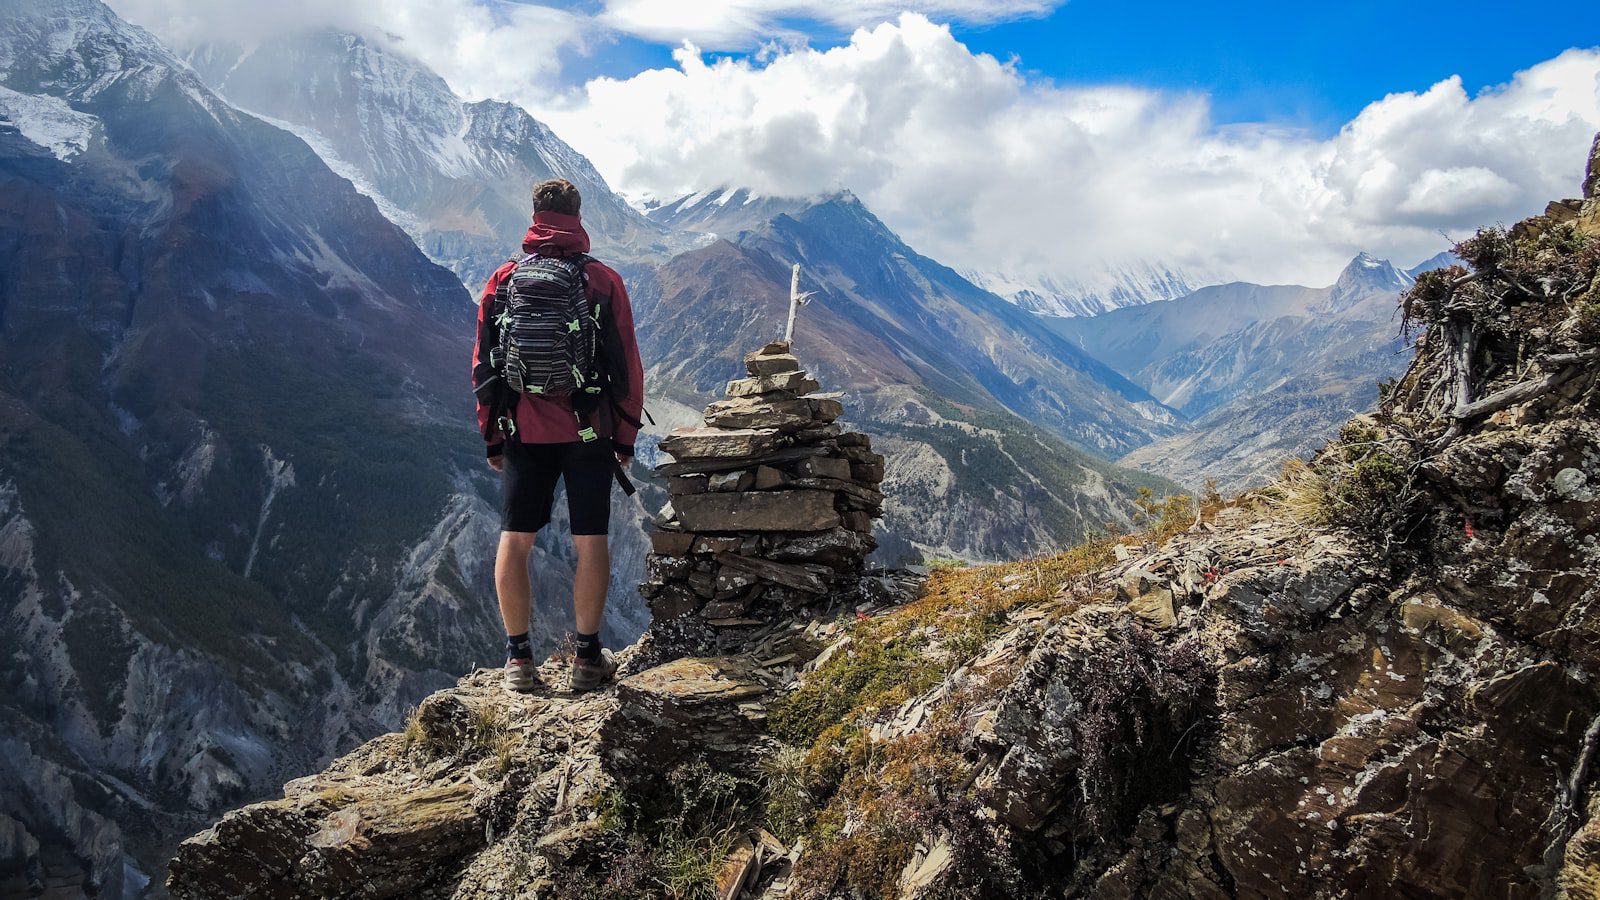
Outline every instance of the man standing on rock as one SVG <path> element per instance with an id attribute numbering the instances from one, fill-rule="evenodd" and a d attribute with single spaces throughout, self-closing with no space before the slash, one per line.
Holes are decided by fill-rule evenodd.
<path id="1" fill-rule="evenodd" d="M 642 370 L 628 294 L 617 272 L 587 255 L 591 242 L 580 220 L 581 196 L 570 182 L 558 179 L 541 182 L 533 187 L 533 223 L 522 243 L 523 254 L 500 266 L 489 279 L 480 301 L 472 371 L 478 418 L 491 468 L 503 474 L 502 530 L 496 561 L 496 587 L 507 636 L 506 686 L 517 691 L 532 691 L 539 683 L 529 639 L 531 599 L 529 560 L 537 532 L 549 522 L 557 479 L 565 483 L 577 563 L 573 592 L 577 647 L 569 681 L 573 690 L 590 690 L 612 679 L 618 666 L 599 638 L 610 572 L 607 537 L 612 482 L 633 493 L 624 471 L 632 457 L 643 408 Z"/>

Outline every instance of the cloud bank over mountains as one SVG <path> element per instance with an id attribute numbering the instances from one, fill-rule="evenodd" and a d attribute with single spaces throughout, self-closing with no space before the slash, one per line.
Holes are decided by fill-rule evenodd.
<path id="1" fill-rule="evenodd" d="M 847 31 L 890 20 L 905 10 L 943 21 L 985 24 L 1048 14 L 1066 0 L 924 0 L 915 3 L 902 0 L 697 0 L 691 4 L 676 0 L 606 0 L 597 19 L 606 25 L 627 34 L 671 44 L 687 41 L 709 50 L 747 50 L 775 40 L 803 41 L 816 26 Z"/>
<path id="2" fill-rule="evenodd" d="M 766 194 L 810 194 L 848 186 L 917 249 L 959 268 L 1000 271 L 1024 277 L 1148 259 L 1258 282 L 1327 283 L 1356 251 L 1369 250 L 1409 266 L 1481 224 L 1519 219 L 1551 197 L 1576 194 L 1584 150 L 1600 124 L 1600 48 L 1574 49 L 1517 73 L 1509 83 L 1471 94 L 1458 78 L 1377 99 L 1331 137 L 1266 124 L 1218 126 L 1205 96 L 1120 85 L 1060 85 L 1025 75 L 1017 63 L 970 51 L 938 19 L 984 23 L 1047 13 L 1059 4 L 1042 0 L 935 0 L 889 21 L 859 27 L 840 46 L 815 50 L 789 31 L 797 20 L 839 29 L 880 18 L 900 5 L 872 0 L 741 0 L 689 5 L 650 0 L 608 0 L 591 17 L 529 4 L 484 5 L 468 0 L 355 0 L 333 13 L 302 0 L 239 16 L 272 16 L 273 26 L 331 25 L 381 36 L 435 69 L 468 97 L 504 97 L 522 103 L 590 158 L 613 185 L 633 197 L 665 198 L 732 183 Z M 674 66 L 561 87 L 562 58 L 605 53 L 618 33 L 658 41 L 686 40 L 673 55 Z M 117 0 L 118 10 L 175 42 L 198 41 L 235 1 Z M 753 46 L 767 34 L 777 38 L 752 55 L 714 56 L 699 49 Z"/>

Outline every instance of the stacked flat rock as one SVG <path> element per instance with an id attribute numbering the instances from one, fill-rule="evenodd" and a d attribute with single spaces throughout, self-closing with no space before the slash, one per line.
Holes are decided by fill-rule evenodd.
<path id="1" fill-rule="evenodd" d="M 778 340 L 745 357 L 749 377 L 729 382 L 725 398 L 706 407 L 703 426 L 676 429 L 659 444 L 675 461 L 658 466 L 657 473 L 666 478 L 670 500 L 656 520 L 646 582 L 640 586 L 657 623 L 703 624 L 732 637 L 741 629 L 763 625 L 809 605 L 826 603 L 854 585 L 863 571 L 865 558 L 877 545 L 870 532 L 873 520 L 882 514 L 884 458 L 872 451 L 867 435 L 844 431 L 835 421 L 843 411 L 838 399 L 816 393 L 821 385 L 802 370 L 788 343 Z"/>

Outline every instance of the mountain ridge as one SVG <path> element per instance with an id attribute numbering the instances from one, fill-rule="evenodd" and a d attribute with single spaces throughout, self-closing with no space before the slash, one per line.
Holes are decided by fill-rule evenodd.
<path id="1" fill-rule="evenodd" d="M 1087 447 L 1103 449 L 1147 440 L 1141 426 L 1159 432 L 1177 421 L 1143 390 L 1106 365 L 1036 327 L 1034 318 L 963 278 L 958 272 L 909 248 L 849 190 L 826 193 L 813 198 L 768 198 L 755 213 L 747 213 L 749 193 L 742 190 L 714 192 L 690 206 L 666 206 L 651 213 L 713 234 L 733 235 L 738 245 L 765 248 L 774 256 L 803 264 L 802 278 L 819 278 L 813 268 L 837 273 L 842 288 L 828 302 L 905 340 L 915 342 L 903 323 L 932 321 L 925 292 L 936 291 L 945 299 L 943 329 L 962 339 L 961 316 L 980 315 L 1006 329 L 1007 340 L 990 344 L 981 353 L 997 369 L 984 377 L 984 392 L 999 391 L 1001 405 L 1049 427 L 1050 416 L 1063 416 L 1063 424 L 1052 430 Z M 1031 398 L 1015 393 L 1017 383 L 998 371 L 1023 363 L 1002 358 L 1002 345 L 1038 353 L 1041 364 L 1060 372 L 1059 378 L 1084 377 L 1102 397 L 1074 405 L 1049 396 Z M 954 378 L 953 366 L 938 361 L 943 351 L 932 346 L 906 344 L 903 353 L 920 364 L 924 378 Z M 1107 408 L 1107 403 L 1119 406 L 1117 413 L 1083 414 L 1083 425 L 1074 426 L 1071 419 L 1081 407 Z M 814 248 L 815 266 L 806 266 L 808 248 Z M 1127 425 L 1127 419 L 1150 422 L 1149 426 Z"/>
<path id="2" fill-rule="evenodd" d="M 1031 313 L 1057 317 L 1091 316 L 1114 309 L 1182 296 L 1219 279 L 1199 276 L 1148 263 L 1107 267 L 1096 276 L 1076 280 L 1047 276 L 1020 279 L 1002 273 L 965 268 L 954 269 L 962 279 Z M 732 239 L 783 212 L 792 212 L 840 198 L 861 202 L 847 187 L 805 196 L 765 196 L 742 186 L 722 185 L 715 188 L 645 205 L 646 215 L 659 222 L 688 230 L 715 233 Z"/>
<path id="3" fill-rule="evenodd" d="M 248 110 L 286 124 L 326 150 L 357 185 L 396 215 L 422 248 L 435 260 L 448 265 L 474 290 L 517 247 L 528 224 L 528 189 L 537 180 L 564 176 L 578 186 L 585 199 L 584 214 L 598 252 L 623 262 L 659 260 L 691 244 L 648 220 L 613 191 L 591 163 L 520 106 L 501 100 L 464 101 L 435 72 L 382 42 L 348 32 L 323 30 L 277 35 L 249 49 L 211 44 L 191 49 L 187 59 L 218 93 Z"/>
<path id="4" fill-rule="evenodd" d="M 1073 278 L 1056 275 L 1017 276 L 997 271 L 961 270 L 965 278 L 1034 314 L 1062 318 L 1097 315 L 1117 309 L 1178 298 L 1208 285 L 1226 282 L 1223 278 L 1176 269 L 1154 262 L 1138 262 L 1124 265 L 1105 264 L 1098 269 Z"/>
<path id="5" fill-rule="evenodd" d="M 1118 460 L 1196 488 L 1209 477 L 1224 490 L 1236 492 L 1269 480 L 1283 462 L 1315 449 L 1349 416 L 1369 407 L 1376 398 L 1376 382 L 1399 374 L 1405 363 L 1396 300 L 1425 271 L 1449 261 L 1445 253 L 1407 271 L 1363 251 L 1349 262 L 1332 285 L 1323 288 L 1235 283 L 1204 288 L 1182 298 L 1113 311 L 1091 319 L 1054 320 L 1048 324 L 1191 418 L 1187 429 L 1131 450 Z"/>

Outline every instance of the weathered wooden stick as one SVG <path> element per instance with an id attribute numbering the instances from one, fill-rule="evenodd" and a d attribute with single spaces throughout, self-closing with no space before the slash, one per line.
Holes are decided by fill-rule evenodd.
<path id="1" fill-rule="evenodd" d="M 1476 337 L 1470 322 L 1459 322 L 1454 325 L 1456 332 L 1451 341 L 1454 352 L 1455 383 L 1455 392 L 1456 404 L 1458 408 L 1468 405 L 1472 402 L 1472 361 L 1475 353 Z"/>
<path id="2" fill-rule="evenodd" d="M 807 292 L 802 293 L 799 289 L 801 267 L 799 263 L 793 265 L 791 283 L 790 300 L 784 340 L 792 344 L 797 309 L 804 304 L 813 293 Z"/>
<path id="3" fill-rule="evenodd" d="M 1564 354 L 1558 354 L 1540 358 L 1534 361 L 1536 365 L 1547 369 L 1600 358 L 1600 348 Z"/>
<path id="4" fill-rule="evenodd" d="M 1561 385 L 1577 373 L 1577 369 L 1568 367 L 1550 371 L 1539 377 L 1523 382 L 1471 403 L 1457 406 L 1452 415 L 1458 420 L 1488 414 L 1537 397 Z"/>
<path id="5" fill-rule="evenodd" d="M 1443 446 L 1461 433 L 1461 417 L 1458 412 L 1469 405 L 1472 399 L 1471 364 L 1475 342 L 1475 336 L 1470 321 L 1455 317 L 1445 329 L 1447 348 L 1446 359 L 1454 381 L 1453 390 L 1455 411 L 1451 415 L 1452 420 L 1446 431 L 1438 440 L 1437 446 Z"/>

